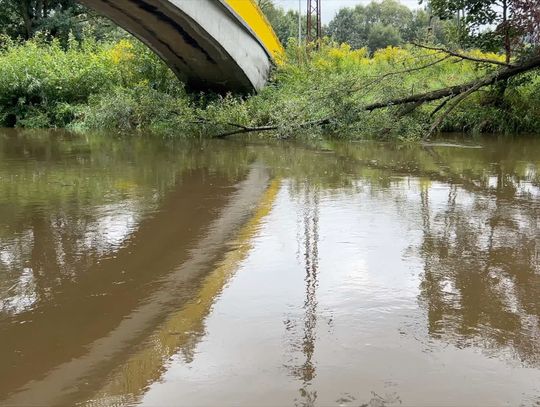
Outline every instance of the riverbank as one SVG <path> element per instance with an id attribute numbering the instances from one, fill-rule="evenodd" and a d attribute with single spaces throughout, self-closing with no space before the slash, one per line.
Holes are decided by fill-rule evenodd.
<path id="1" fill-rule="evenodd" d="M 56 42 L 47 43 L 38 39 L 21 43 L 3 39 L 0 54 L 0 126 L 36 128 L 54 127 L 81 130 L 124 130 L 142 129 L 177 137 L 203 136 L 218 137 L 248 128 L 272 127 L 264 136 L 282 138 L 324 135 L 337 138 L 358 139 L 366 138 L 415 140 L 423 137 L 441 100 L 414 107 L 414 111 L 392 106 L 374 111 L 367 111 L 361 108 L 376 101 L 392 99 L 473 81 L 493 70 L 491 65 L 453 58 L 436 51 L 409 46 L 382 49 L 369 56 L 365 49 L 352 50 L 347 46 L 323 45 L 320 50 L 310 50 L 291 44 L 287 49 L 286 62 L 279 63 L 268 86 L 259 94 L 247 97 L 234 95 L 190 94 L 161 61 L 141 44 L 133 40 L 123 39 L 115 42 L 71 41 L 66 49 Z M 468 97 L 442 123 L 441 130 L 466 132 L 531 133 L 540 128 L 540 75 L 534 71 L 509 80 L 504 86 L 496 85 Z M 471 51 L 467 54 L 475 58 L 503 61 L 500 55 Z"/>

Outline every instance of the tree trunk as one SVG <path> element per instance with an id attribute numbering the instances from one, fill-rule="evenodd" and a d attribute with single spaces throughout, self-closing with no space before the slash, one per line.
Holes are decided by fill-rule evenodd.
<path id="1" fill-rule="evenodd" d="M 20 11 L 21 17 L 23 21 L 25 32 L 25 38 L 26 40 L 30 39 L 33 35 L 33 14 L 31 8 L 31 0 L 22 0 L 20 3 Z"/>
<path id="2" fill-rule="evenodd" d="M 498 70 L 495 72 L 477 80 L 466 83 L 445 88 L 421 94 L 417 94 L 402 98 L 373 103 L 364 107 L 363 110 L 371 111 L 382 108 L 411 103 L 421 102 L 424 103 L 442 99 L 449 96 L 456 96 L 466 92 L 470 89 L 479 85 L 479 88 L 494 84 L 496 82 L 505 80 L 520 74 L 540 67 L 540 56 L 536 56 L 521 64 Z"/>
<path id="3" fill-rule="evenodd" d="M 503 8 L 503 19 L 502 23 L 504 39 L 505 59 L 507 64 L 511 63 L 510 62 L 511 56 L 511 43 L 509 26 L 508 17 L 508 0 L 503 0 L 502 6 Z"/>

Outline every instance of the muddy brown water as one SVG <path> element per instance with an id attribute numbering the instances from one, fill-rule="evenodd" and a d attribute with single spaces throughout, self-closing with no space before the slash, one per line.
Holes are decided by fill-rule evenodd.
<path id="1" fill-rule="evenodd" d="M 229 141 L 173 141 L 141 136 L 77 135 L 61 132 L 0 130 L 0 405 L 161 406 L 540 406 L 540 139 L 490 139 L 411 146 L 385 143 L 267 143 L 255 140 Z"/>

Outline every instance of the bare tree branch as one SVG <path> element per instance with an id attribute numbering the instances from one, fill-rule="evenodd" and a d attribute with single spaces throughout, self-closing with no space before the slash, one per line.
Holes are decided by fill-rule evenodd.
<path id="1" fill-rule="evenodd" d="M 427 133 L 423 139 L 426 140 L 430 138 L 435 132 L 452 111 L 465 99 L 473 93 L 483 86 L 480 82 L 478 84 L 472 87 L 465 92 L 461 94 L 452 101 L 450 105 L 437 119 L 432 125 Z"/>
<path id="2" fill-rule="evenodd" d="M 382 102 L 377 102 L 364 106 L 361 110 L 372 111 L 378 109 L 404 104 L 420 102 L 424 103 L 442 99 L 449 96 L 458 95 L 463 93 L 474 87 L 480 88 L 496 83 L 494 82 L 505 80 L 522 73 L 540 67 L 540 55 L 530 59 L 522 64 L 498 70 L 479 79 L 470 82 L 420 94 L 417 94 L 401 98 L 393 99 Z"/>
<path id="3" fill-rule="evenodd" d="M 410 73 L 428 68 L 440 63 L 446 60 L 452 56 L 449 55 L 444 57 L 423 65 L 421 66 L 411 68 L 399 71 L 390 72 L 377 77 L 377 82 L 388 77 L 398 75 Z M 370 85 L 369 83 L 368 86 Z"/>
<path id="4" fill-rule="evenodd" d="M 485 63 L 492 64 L 505 67 L 515 67 L 516 65 L 496 60 L 483 58 L 478 58 L 467 55 L 443 48 L 439 47 L 435 47 L 422 44 L 415 43 L 413 42 L 412 44 L 417 47 L 429 50 L 445 53 L 453 57 L 456 57 L 465 60 L 467 60 L 479 63 Z"/>
<path id="5" fill-rule="evenodd" d="M 430 114 L 430 118 L 432 118 L 438 112 L 445 107 L 447 103 L 457 96 L 458 95 L 451 95 L 443 100 Z"/>

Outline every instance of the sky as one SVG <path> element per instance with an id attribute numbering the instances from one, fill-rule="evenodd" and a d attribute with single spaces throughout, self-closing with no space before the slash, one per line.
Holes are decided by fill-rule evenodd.
<path id="1" fill-rule="evenodd" d="M 372 0 L 322 0 L 322 19 L 325 24 L 329 22 L 337 12 L 340 9 L 344 7 L 353 7 L 358 4 L 367 4 Z M 299 0 L 274 0 L 275 4 L 279 5 L 286 9 L 291 9 L 298 10 Z M 406 5 L 411 8 L 419 8 L 418 0 L 400 0 L 401 3 Z M 302 9 L 305 14 L 307 0 L 300 0 L 302 5 Z"/>

